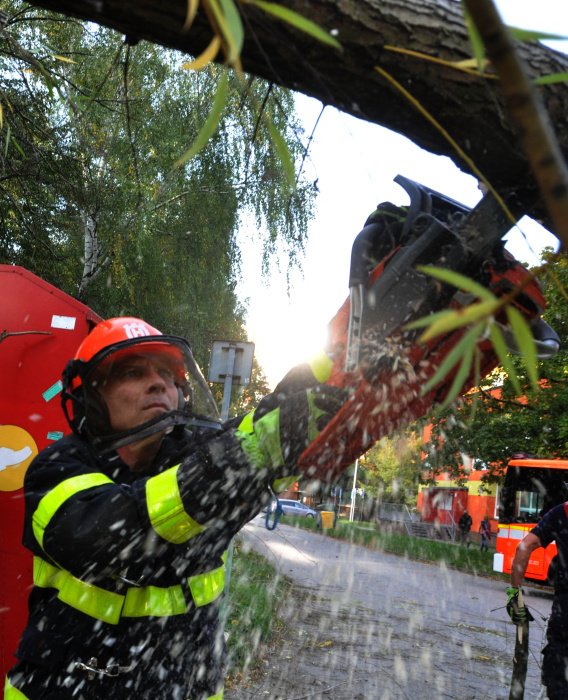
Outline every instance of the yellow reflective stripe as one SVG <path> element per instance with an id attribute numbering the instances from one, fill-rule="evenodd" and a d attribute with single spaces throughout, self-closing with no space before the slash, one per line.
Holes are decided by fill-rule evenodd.
<path id="1" fill-rule="evenodd" d="M 26 696 L 20 691 L 12 685 L 7 676 L 5 680 L 4 696 L 4 700 L 28 700 L 27 696 Z M 220 697 L 219 695 L 212 696 L 207 700 L 212 700 L 221 697 L 222 699 L 222 692 Z"/>
<path id="2" fill-rule="evenodd" d="M 223 688 L 220 692 L 212 696 L 210 696 L 205 700 L 223 700 L 224 691 Z"/>
<path id="3" fill-rule="evenodd" d="M 57 590 L 59 599 L 71 607 L 96 619 L 112 624 L 118 624 L 124 602 L 124 596 L 85 582 L 75 577 L 67 571 L 58 568 L 38 557 L 34 557 L 33 566 L 33 576 L 34 584 L 42 588 L 53 588 Z"/>
<path id="4" fill-rule="evenodd" d="M 333 366 L 333 362 L 326 352 L 322 351 L 309 361 L 309 365 L 316 380 L 321 383 L 325 383 L 330 376 Z"/>
<path id="5" fill-rule="evenodd" d="M 179 464 L 148 480 L 146 484 L 146 494 L 147 508 L 151 524 L 156 533 L 166 540 L 175 544 L 181 544 L 203 531 L 204 527 L 191 518 L 186 512 L 179 490 L 177 475 Z"/>
<path id="6" fill-rule="evenodd" d="M 53 516 L 63 503 L 78 492 L 85 490 L 104 484 L 113 483 L 108 477 L 100 473 L 88 473 L 69 478 L 63 481 L 46 494 L 40 501 L 33 515 L 32 520 L 34 534 L 39 544 L 43 549 L 43 541 L 45 530 Z"/>
<path id="7" fill-rule="evenodd" d="M 245 433 L 254 433 L 254 410 L 244 416 L 239 425 L 237 430 Z"/>
<path id="8" fill-rule="evenodd" d="M 128 588 L 122 613 L 122 617 L 167 616 L 176 615 L 185 613 L 188 607 L 181 584 L 166 588 L 162 588 L 151 586 L 140 588 Z"/>
<path id="9" fill-rule="evenodd" d="M 43 588 L 53 588 L 57 590 L 59 599 L 71 607 L 96 619 L 112 624 L 118 624 L 121 617 L 165 617 L 187 613 L 188 605 L 181 584 L 162 588 L 154 586 L 140 587 L 132 587 L 123 595 L 106 590 L 76 578 L 69 572 L 55 566 L 38 557 L 34 557 L 33 566 L 33 579 L 36 586 Z M 209 604 L 219 597 L 224 588 L 225 568 L 224 564 L 214 570 L 193 576 L 188 578 L 188 583 L 195 606 L 199 607 Z M 226 560 L 226 552 L 222 560 Z"/>
<path id="10" fill-rule="evenodd" d="M 198 607 L 206 605 L 212 602 L 220 596 L 224 589 L 225 577 L 225 564 L 209 572 L 189 577 L 188 582 L 194 603 Z"/>

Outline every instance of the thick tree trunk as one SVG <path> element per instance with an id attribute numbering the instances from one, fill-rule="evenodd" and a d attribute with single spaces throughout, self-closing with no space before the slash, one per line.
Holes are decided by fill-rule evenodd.
<path id="1" fill-rule="evenodd" d="M 477 77 L 405 52 L 419 52 L 444 61 L 457 61 L 470 58 L 471 54 L 460 3 L 453 0 L 312 0 L 285 0 L 284 4 L 333 32 L 344 48 L 341 52 L 320 43 L 245 3 L 239 5 L 244 19 L 246 38 L 241 60 L 245 71 L 317 98 L 344 111 L 403 134 L 420 146 L 434 153 L 450 156 L 466 173 L 472 169 L 418 110 L 374 68 L 379 66 L 412 94 L 441 124 L 482 172 L 509 202 L 513 194 L 522 201 L 522 208 L 535 216 L 545 216 L 529 167 L 505 112 L 498 80 Z M 182 32 L 188 0 L 33 0 L 33 4 L 112 27 L 124 33 L 131 40 L 144 39 L 197 56 L 208 44 L 212 34 L 202 13 L 187 33 Z M 562 84 L 541 88 L 543 98 L 564 154 L 568 154 L 568 88 Z M 533 76 L 568 71 L 568 57 L 537 45 L 522 45 L 519 50 Z"/>

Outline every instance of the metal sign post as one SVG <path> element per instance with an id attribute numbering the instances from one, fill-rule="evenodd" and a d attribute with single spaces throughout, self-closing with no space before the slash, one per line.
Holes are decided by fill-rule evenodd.
<path id="1" fill-rule="evenodd" d="M 223 383 L 223 402 L 221 412 L 221 417 L 224 422 L 228 419 L 231 394 L 233 384 L 246 386 L 250 383 L 254 350 L 254 343 L 250 342 L 224 341 L 214 341 L 212 346 L 208 379 L 211 383 Z"/>
<path id="2" fill-rule="evenodd" d="M 351 507 L 349 517 L 349 521 L 353 522 L 354 520 L 355 509 L 356 501 L 356 494 L 357 490 L 356 487 L 358 467 L 359 463 L 359 459 L 355 459 L 355 464 L 353 480 L 353 484 L 351 492 Z"/>

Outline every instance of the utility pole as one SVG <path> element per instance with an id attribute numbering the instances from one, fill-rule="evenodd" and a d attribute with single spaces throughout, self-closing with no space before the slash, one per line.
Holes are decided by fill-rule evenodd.
<path id="1" fill-rule="evenodd" d="M 351 493 L 351 506 L 349 519 L 350 523 L 354 521 L 354 516 L 356 500 L 356 487 L 359 459 L 355 459 L 355 466 L 353 479 L 353 483 Z"/>

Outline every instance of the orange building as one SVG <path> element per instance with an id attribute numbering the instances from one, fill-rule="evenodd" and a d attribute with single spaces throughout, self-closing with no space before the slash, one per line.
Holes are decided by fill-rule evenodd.
<path id="1" fill-rule="evenodd" d="M 482 481 L 485 471 L 472 469 L 469 473 L 467 481 L 459 483 L 451 479 L 448 473 L 443 473 L 437 476 L 434 485 L 420 485 L 417 500 L 417 509 L 423 521 L 444 524 L 457 524 L 466 507 L 473 520 L 472 532 L 478 532 L 481 520 L 487 515 L 491 523 L 493 534 L 498 532 L 498 504 L 497 500 L 498 484 L 485 485 Z"/>

